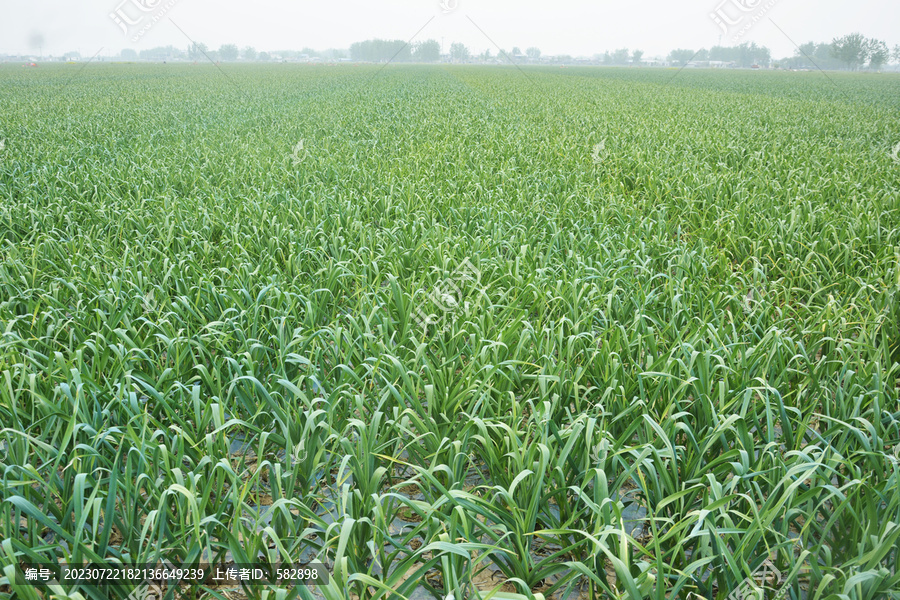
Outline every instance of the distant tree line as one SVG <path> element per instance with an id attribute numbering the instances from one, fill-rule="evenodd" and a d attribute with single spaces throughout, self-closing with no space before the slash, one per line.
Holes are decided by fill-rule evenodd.
<path id="1" fill-rule="evenodd" d="M 628 65 L 630 64 L 637 65 L 641 64 L 642 58 L 645 53 L 641 50 L 630 51 L 626 47 L 612 52 L 606 51 L 602 57 L 603 64 L 608 65 Z"/>
<path id="2" fill-rule="evenodd" d="M 842 69 L 857 70 L 863 68 L 876 70 L 893 61 L 900 64 L 900 45 L 891 50 L 885 41 L 867 38 L 859 33 L 853 33 L 833 40 L 827 43 L 809 42 L 798 47 L 794 55 L 777 61 L 777 66 L 784 68 L 819 68 L 833 70 Z M 674 65 L 685 65 L 692 61 L 696 63 L 716 61 L 732 64 L 739 67 L 768 66 L 775 63 L 768 48 L 752 42 L 746 42 L 738 46 L 727 47 L 715 46 L 708 50 L 675 49 L 668 56 L 668 62 Z M 624 58 L 621 50 L 611 56 L 611 62 L 615 64 Z"/>
<path id="3" fill-rule="evenodd" d="M 277 59 L 285 60 L 316 59 L 331 60 L 347 58 L 346 52 L 341 50 L 328 50 L 320 52 L 307 47 L 300 51 L 290 50 L 274 52 L 258 52 L 254 47 L 246 47 L 240 50 L 237 45 L 231 44 L 222 45 L 218 50 L 210 50 L 204 43 L 194 43 L 185 50 L 172 46 L 157 47 L 142 50 L 138 52 L 132 49 L 125 49 L 120 52 L 119 58 L 126 61 L 141 60 L 159 62 L 171 60 L 183 60 L 225 62 L 229 62 L 241 60 L 266 62 Z"/>
<path id="4" fill-rule="evenodd" d="M 891 62 L 900 63 L 900 44 L 891 49 L 885 41 L 866 37 L 859 33 L 853 33 L 825 43 L 809 42 L 800 46 L 792 56 L 774 62 L 770 49 L 748 41 L 737 46 L 714 46 L 709 49 L 673 49 L 665 60 L 672 66 L 685 66 L 691 63 L 701 65 L 715 63 L 747 68 L 758 65 L 765 67 L 773 65 L 784 68 L 859 69 L 879 69 Z M 316 51 L 310 48 L 272 52 L 259 52 L 253 47 L 238 48 L 236 44 L 224 44 L 214 51 L 201 43 L 194 43 L 185 50 L 172 46 L 167 46 L 140 50 L 125 49 L 120 54 L 121 60 L 144 60 L 158 62 L 172 60 L 215 61 L 326 60 L 347 59 L 348 52 L 341 50 Z M 349 51 L 349 59 L 359 62 L 437 62 L 441 60 L 442 46 L 435 40 L 431 39 L 411 44 L 403 40 L 370 39 L 352 44 Z M 539 62 L 543 54 L 538 47 L 528 47 L 524 53 L 516 45 L 511 52 L 503 50 L 494 58 L 489 50 L 475 55 L 462 43 L 454 42 L 449 49 L 449 57 L 453 62 L 513 60 L 517 62 Z M 643 65 L 644 51 L 623 48 L 595 56 L 592 62 L 608 65 Z M 543 62 L 563 63 L 580 62 L 567 55 L 546 58 Z M 69 60 L 81 58 L 76 51 L 63 56 Z"/>
<path id="5" fill-rule="evenodd" d="M 739 67 L 749 68 L 755 65 L 768 66 L 771 62 L 771 52 L 769 48 L 758 45 L 754 42 L 746 42 L 738 46 L 714 46 L 708 50 L 703 48 L 698 51 L 687 49 L 678 49 L 671 51 L 667 61 L 674 65 L 683 66 L 691 62 L 719 62 L 733 65 Z"/>
<path id="6" fill-rule="evenodd" d="M 351 60 L 362 62 L 438 62 L 441 57 L 441 44 L 433 39 L 410 44 L 402 40 L 389 40 L 373 39 L 355 43 L 350 46 L 350 56 Z M 461 52 L 459 46 L 454 44 L 457 53 Z"/>
<path id="7" fill-rule="evenodd" d="M 810 68 L 858 70 L 864 68 L 877 70 L 892 61 L 900 63 L 900 46 L 895 46 L 892 52 L 886 42 L 872 38 L 867 38 L 859 33 L 853 33 L 833 40 L 829 43 L 820 43 L 810 42 L 800 45 L 794 55 L 781 61 L 786 68 Z"/>

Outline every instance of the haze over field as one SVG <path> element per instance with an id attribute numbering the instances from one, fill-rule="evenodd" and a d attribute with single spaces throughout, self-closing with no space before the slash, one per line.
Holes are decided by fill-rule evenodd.
<path id="1" fill-rule="evenodd" d="M 536 46 L 546 54 L 592 55 L 617 48 L 643 49 L 648 56 L 663 56 L 675 48 L 699 48 L 734 42 L 709 16 L 719 9 L 732 16 L 740 13 L 731 2 L 758 7 L 750 15 L 764 8 L 764 15 L 739 39 L 770 47 L 775 57 L 793 55 L 796 44 L 812 41 L 824 42 L 853 31 L 896 45 L 900 4 L 881 0 L 862 0 L 850 4 L 841 0 L 723 0 L 694 0 L 675 2 L 668 0 L 645 0 L 637 2 L 588 2 L 577 0 L 547 2 L 504 0 L 442 0 L 413 0 L 306 2 L 216 0 L 44 0 L 40 2 L 16 2 L 5 0 L 0 4 L 0 54 L 23 54 L 40 51 L 49 56 L 77 50 L 84 56 L 113 56 L 126 47 L 187 46 L 186 38 L 167 18 L 171 17 L 190 37 L 213 48 L 232 43 L 262 50 L 347 48 L 354 42 L 370 38 L 409 39 L 425 25 L 417 39 L 429 38 L 466 44 L 473 53 L 496 51 L 493 42 L 503 48 Z M 136 43 L 130 42 L 109 16 L 118 9 L 134 15 L 132 1 L 171 6 L 164 18 Z"/>

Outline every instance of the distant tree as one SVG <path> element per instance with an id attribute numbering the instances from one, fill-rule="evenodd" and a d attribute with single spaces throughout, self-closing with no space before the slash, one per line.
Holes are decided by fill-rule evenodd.
<path id="1" fill-rule="evenodd" d="M 425 41 L 416 44 L 413 53 L 413 59 L 419 62 L 437 62 L 440 58 L 441 48 L 440 43 L 433 39 Z"/>
<path id="2" fill-rule="evenodd" d="M 233 44 L 226 44 L 221 46 L 218 52 L 221 60 L 228 62 L 237 60 L 239 55 L 239 51 L 237 46 Z"/>
<path id="3" fill-rule="evenodd" d="M 834 39 L 832 43 L 832 54 L 846 65 L 848 69 L 855 70 L 866 63 L 868 58 L 868 42 L 862 34 L 858 33 L 853 33 L 842 37 Z"/>
<path id="4" fill-rule="evenodd" d="M 271 59 L 271 55 L 267 52 L 261 52 L 258 57 L 259 61 L 266 62 L 270 61 Z"/>
<path id="5" fill-rule="evenodd" d="M 530 59 L 535 60 L 539 59 L 541 55 L 541 50 L 536 47 L 530 47 L 526 50 L 526 54 Z"/>
<path id="6" fill-rule="evenodd" d="M 693 59 L 696 61 L 700 61 L 705 62 L 710 60 L 710 52 L 705 49 L 701 49 L 694 55 Z"/>
<path id="7" fill-rule="evenodd" d="M 676 65 L 685 65 L 695 56 L 695 51 L 686 49 L 677 49 L 670 52 L 668 56 L 668 61 Z"/>
<path id="8" fill-rule="evenodd" d="M 639 50 L 634 50 L 632 54 L 632 64 L 636 65 L 640 65 L 645 51 Z"/>
<path id="9" fill-rule="evenodd" d="M 450 50 L 450 54 L 452 59 L 460 61 L 466 61 L 469 57 L 469 49 L 462 43 L 456 42 L 451 45 Z"/>
<path id="10" fill-rule="evenodd" d="M 799 63 L 799 59 L 795 56 L 787 56 L 780 59 L 773 59 L 773 68 L 780 69 L 796 69 Z"/>
<path id="11" fill-rule="evenodd" d="M 75 51 L 71 51 L 63 54 L 63 59 L 66 60 L 76 60 L 81 58 L 80 52 Z"/>
<path id="12" fill-rule="evenodd" d="M 768 47 L 758 45 L 754 42 L 744 42 L 738 46 L 724 49 L 717 49 L 716 56 L 724 54 L 727 58 L 724 60 L 735 63 L 738 67 L 748 68 L 755 65 L 759 65 L 768 66 L 771 62 L 771 52 Z M 717 58 L 712 58 L 714 53 L 711 50 L 710 54 L 711 60 L 722 60 Z"/>
<path id="13" fill-rule="evenodd" d="M 629 61 L 630 51 L 626 48 L 615 50 L 612 54 L 611 59 L 613 64 L 619 65 L 623 65 L 628 64 Z"/>
<path id="14" fill-rule="evenodd" d="M 898 45 L 894 47 L 893 54 L 893 58 L 894 62 L 899 63 L 900 63 L 900 45 Z"/>
<path id="15" fill-rule="evenodd" d="M 791 57 L 786 57 L 778 61 L 780 68 L 787 69 L 799 69 L 802 65 L 802 59 L 796 56 L 789 56 Z"/>
<path id="16" fill-rule="evenodd" d="M 242 52 L 242 58 L 249 61 L 254 61 L 258 59 L 258 54 L 255 48 L 251 47 L 246 47 Z"/>
<path id="17" fill-rule="evenodd" d="M 795 50 L 794 55 L 780 59 L 777 64 L 780 68 L 791 69 L 796 69 L 801 67 L 806 60 L 803 53 L 800 49 L 805 45 L 801 45 Z M 813 43 L 810 48 L 806 49 L 807 51 L 811 48 L 814 52 L 815 44 Z"/>
<path id="18" fill-rule="evenodd" d="M 747 50 L 746 51 L 747 64 L 743 64 L 742 66 L 749 66 L 756 65 L 767 66 L 771 64 L 771 53 L 770 49 L 764 46 L 760 46 L 753 42 L 749 44 L 746 43 L 741 45 L 742 48 L 746 46 Z"/>
<path id="19" fill-rule="evenodd" d="M 752 43 L 746 42 L 738 46 L 714 46 L 707 51 L 702 49 L 696 55 L 695 60 L 733 63 L 738 66 L 747 67 L 754 65 L 771 65 L 771 52 L 769 48 Z M 814 45 L 807 49 L 812 50 Z M 672 54 L 669 59 L 672 61 Z"/>
<path id="20" fill-rule="evenodd" d="M 208 53 L 208 49 L 206 45 L 202 43 L 192 43 L 188 51 L 188 55 L 190 59 L 195 60 L 200 60 L 205 58 Z"/>
<path id="21" fill-rule="evenodd" d="M 514 48 L 513 46 L 512 55 L 514 56 L 518 56 L 522 55 L 521 49 L 517 46 L 515 46 Z"/>
<path id="22" fill-rule="evenodd" d="M 138 53 L 134 49 L 126 48 L 121 51 L 119 55 L 121 60 L 128 60 L 126 61 L 136 60 L 138 57 Z"/>
<path id="23" fill-rule="evenodd" d="M 412 60 L 412 48 L 405 40 L 395 40 L 388 43 L 382 48 L 386 55 L 384 60 L 394 60 L 402 62 Z M 433 47 L 437 47 L 439 52 L 439 45 L 436 41 Z"/>
<path id="24" fill-rule="evenodd" d="M 810 59 L 815 56 L 817 48 L 817 44 L 814 42 L 810 42 L 803 44 L 801 44 L 795 52 L 795 56 L 805 59 Z"/>
<path id="25" fill-rule="evenodd" d="M 207 58 L 213 62 L 218 63 L 220 60 L 220 55 L 218 51 L 209 51 L 205 54 L 207 55 L 203 58 Z"/>
<path id="26" fill-rule="evenodd" d="M 733 60 L 733 53 L 731 47 L 713 46 L 709 51 L 709 61 L 729 62 Z"/>
<path id="27" fill-rule="evenodd" d="M 170 46 L 150 48 L 151 49 L 142 50 L 139 55 L 142 60 L 157 61 L 163 61 L 184 57 L 184 52 L 170 45 Z"/>
<path id="28" fill-rule="evenodd" d="M 840 59 L 836 58 L 833 53 L 833 45 L 830 43 L 821 43 L 817 45 L 814 57 L 816 66 L 823 69 L 830 68 L 838 68 L 842 65 Z"/>
<path id="29" fill-rule="evenodd" d="M 492 57 L 491 50 L 488 48 L 479 56 L 481 59 L 486 61 L 491 59 Z"/>
<path id="30" fill-rule="evenodd" d="M 321 55 L 317 51 L 312 48 L 308 47 L 304 47 L 300 52 L 300 54 L 304 54 L 310 57 L 317 57 Z"/>
<path id="31" fill-rule="evenodd" d="M 366 46 L 366 42 L 356 42 L 350 45 L 350 50 L 351 60 L 356 61 L 367 61 L 371 60 L 368 54 Z"/>
<path id="32" fill-rule="evenodd" d="M 883 41 L 875 39 L 871 39 L 867 41 L 867 51 L 869 64 L 869 68 L 877 70 L 889 61 L 891 53 L 887 44 Z"/>
<path id="33" fill-rule="evenodd" d="M 388 40 L 374 39 L 355 43 L 350 46 L 350 55 L 353 61 L 374 62 L 386 62 L 392 60 L 399 62 L 409 61 L 412 55 L 410 46 L 404 40 Z"/>

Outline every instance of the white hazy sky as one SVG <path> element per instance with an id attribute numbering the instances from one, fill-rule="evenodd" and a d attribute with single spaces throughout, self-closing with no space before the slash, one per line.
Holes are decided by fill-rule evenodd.
<path id="1" fill-rule="evenodd" d="M 77 50 L 84 56 L 113 56 L 126 46 L 137 50 L 170 44 L 185 48 L 190 43 L 172 23 L 177 23 L 189 37 L 214 49 L 227 42 L 263 50 L 347 48 L 352 42 L 375 37 L 409 40 L 424 24 L 429 23 L 416 39 L 443 39 L 446 49 L 454 41 L 464 42 L 474 54 L 496 49 L 490 39 L 506 50 L 538 46 L 544 53 L 587 56 L 618 48 L 643 49 L 647 56 L 664 55 L 673 48 L 697 49 L 719 44 L 721 31 L 710 15 L 720 8 L 727 17 L 749 23 L 754 15 L 760 18 L 737 41 L 752 41 L 772 48 L 775 58 L 794 54 L 793 42 L 824 41 L 855 31 L 884 40 L 892 47 L 900 42 L 900 2 L 893 0 L 702 0 L 335 0 L 327 1 L 243 0 L 0 0 L 0 54 L 56 55 Z M 165 14 L 139 39 L 133 42 L 109 15 L 117 11 L 133 20 L 148 24 L 154 15 Z M 723 45 L 732 45 L 736 27 L 720 38 Z M 135 26 L 129 34 L 132 38 L 140 26 Z"/>

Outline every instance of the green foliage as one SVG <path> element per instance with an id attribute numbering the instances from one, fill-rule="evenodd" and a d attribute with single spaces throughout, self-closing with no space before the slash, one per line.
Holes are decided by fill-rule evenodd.
<path id="1" fill-rule="evenodd" d="M 218 52 L 219 57 L 224 61 L 232 62 L 237 60 L 239 56 L 239 50 L 237 46 L 233 44 L 226 44 L 221 46 Z"/>
<path id="2" fill-rule="evenodd" d="M 697 53 L 693 50 L 685 49 L 676 49 L 669 52 L 668 59 L 673 65 L 680 66 L 685 65 L 696 56 Z"/>
<path id="3" fill-rule="evenodd" d="M 624 65 L 629 63 L 630 56 L 628 48 L 622 48 L 614 51 L 611 55 L 611 60 L 612 64 L 620 65 Z"/>
<path id="4" fill-rule="evenodd" d="M 867 39 L 861 33 L 852 33 L 839 38 L 835 38 L 832 43 L 832 55 L 842 61 L 848 68 L 853 70 L 857 69 L 865 64 L 869 58 L 870 47 Z"/>
<path id="5" fill-rule="evenodd" d="M 739 45 L 730 47 L 720 46 L 713 46 L 707 54 L 707 58 L 702 58 L 698 57 L 697 60 L 705 60 L 718 61 L 728 63 L 732 63 L 736 66 L 744 68 L 748 68 L 754 65 L 767 66 L 771 63 L 771 54 L 770 49 L 764 46 L 760 46 L 754 42 L 745 42 Z"/>
<path id="6" fill-rule="evenodd" d="M 869 39 L 867 42 L 867 54 L 870 68 L 877 69 L 881 67 L 890 60 L 891 53 L 887 43 L 881 40 L 873 39 Z"/>
<path id="7" fill-rule="evenodd" d="M 353 43 L 350 48 L 350 53 L 352 60 L 366 62 L 406 62 L 412 59 L 412 51 L 410 45 L 406 42 L 402 40 L 385 40 L 376 39 Z"/>
<path id="8" fill-rule="evenodd" d="M 435 40 L 426 40 L 415 44 L 413 55 L 413 59 L 418 62 L 436 62 L 440 59 L 441 49 L 440 43 Z"/>
<path id="9" fill-rule="evenodd" d="M 450 55 L 454 60 L 463 61 L 469 59 L 469 51 L 467 47 L 463 44 L 458 42 L 454 42 L 451 46 L 450 51 Z"/>
<path id="10" fill-rule="evenodd" d="M 900 587 L 900 168 L 889 156 L 900 127 L 898 77 L 804 74 L 614 69 L 560 69 L 396 66 L 319 67 L 227 64 L 225 77 L 212 65 L 92 65 L 73 79 L 67 66 L 1 71 L 0 80 L 17 98 L 0 109 L 0 391 L 0 599 L 39 597 L 11 579 L 13 562 L 36 558 L 102 562 L 241 558 L 275 561 L 317 557 L 334 569 L 332 583 L 319 592 L 330 600 L 407 598 L 419 587 L 439 597 L 485 597 L 505 581 L 504 598 L 556 597 L 584 585 L 592 598 L 725 598 L 768 560 L 781 572 L 784 598 L 895 598 Z M 478 270 L 436 329 L 424 330 L 415 316 L 466 260 Z M 310 589 L 246 589 L 251 598 L 312 598 Z M 58 595 L 99 599 L 96 588 Z"/>
<path id="11" fill-rule="evenodd" d="M 141 60 L 155 61 L 159 62 L 185 58 L 185 52 L 175 47 L 171 46 L 153 48 L 141 50 L 139 56 Z M 122 58 L 126 58 L 131 55 L 124 49 L 121 54 Z"/>
<path id="12" fill-rule="evenodd" d="M 208 56 L 209 52 L 206 44 L 200 43 L 192 43 L 188 51 L 188 55 L 191 60 L 197 61 L 206 60 Z"/>

